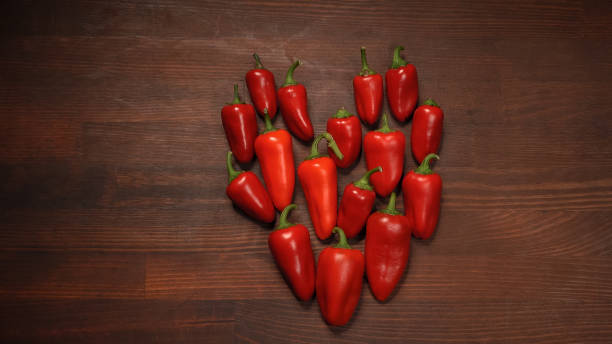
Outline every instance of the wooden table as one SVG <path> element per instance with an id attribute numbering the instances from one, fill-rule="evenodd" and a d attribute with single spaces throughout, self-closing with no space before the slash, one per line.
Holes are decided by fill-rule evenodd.
<path id="1" fill-rule="evenodd" d="M 434 2 L 353 1 L 340 2 L 143 1 L 12 1 L 1 4 L 0 103 L 1 224 L 0 239 L 0 341 L 7 343 L 38 342 L 156 343 L 391 342 L 567 343 L 607 343 L 612 342 L 612 3 L 604 1 Z M 326 121 L 341 105 L 354 112 L 351 79 L 360 69 L 359 46 L 366 46 L 371 67 L 382 74 L 389 68 L 393 46 L 405 45 L 404 57 L 418 67 L 421 102 L 432 96 L 446 111 L 441 159 L 434 168 L 444 179 L 442 211 L 436 237 L 426 242 L 414 240 L 408 270 L 389 303 L 375 302 L 366 283 L 354 319 L 344 328 L 329 328 L 322 319 L 316 302 L 299 303 L 284 282 L 267 250 L 269 229 L 250 220 L 234 208 L 224 194 L 227 181 L 224 159 L 227 147 L 220 119 L 220 108 L 232 99 L 232 84 L 237 83 L 248 101 L 243 76 L 253 65 L 251 53 L 258 52 L 280 86 L 287 68 L 296 57 L 304 62 L 294 76 L 308 88 L 310 113 L 316 132 L 324 131 Z M 300 207 L 290 218 L 312 228 L 301 188 L 296 188 L 295 201 Z M 357 166 L 339 174 L 339 190 L 366 171 L 363 156 Z M 308 146 L 295 141 L 296 164 L 307 155 Z M 312 236 L 315 255 L 328 245 Z M 409 135 L 411 124 L 391 123 Z M 243 167 L 259 173 L 258 162 Z M 406 170 L 416 167 L 413 159 L 407 159 Z M 363 250 L 363 239 L 353 245 Z"/>

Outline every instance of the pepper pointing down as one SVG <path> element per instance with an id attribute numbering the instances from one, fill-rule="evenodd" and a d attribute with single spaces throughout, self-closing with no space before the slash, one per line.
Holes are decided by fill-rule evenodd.
<path id="1" fill-rule="evenodd" d="M 282 116 L 290 132 L 302 141 L 309 141 L 313 139 L 314 131 L 308 114 L 307 105 L 307 95 L 305 87 L 294 80 L 293 75 L 294 70 L 302 63 L 299 59 L 292 64 L 287 73 L 285 82 L 278 91 L 278 98 Z"/>

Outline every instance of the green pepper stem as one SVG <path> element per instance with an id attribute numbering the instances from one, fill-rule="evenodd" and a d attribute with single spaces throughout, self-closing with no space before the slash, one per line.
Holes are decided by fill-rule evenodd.
<path id="1" fill-rule="evenodd" d="M 424 105 L 439 107 L 439 105 L 432 99 L 431 98 L 427 99 L 424 103 Z"/>
<path id="2" fill-rule="evenodd" d="M 385 133 L 390 133 L 394 131 L 390 128 L 389 124 L 388 115 L 385 111 L 385 113 L 383 113 L 381 127 L 376 131 L 380 132 Z"/>
<path id="3" fill-rule="evenodd" d="M 354 186 L 361 189 L 366 190 L 373 191 L 372 185 L 371 185 L 369 181 L 372 174 L 376 172 L 382 172 L 382 168 L 383 167 L 379 166 L 377 167 L 372 169 L 368 171 L 358 180 L 353 183 Z"/>
<path id="4" fill-rule="evenodd" d="M 271 120 L 269 116 L 268 110 L 266 107 L 264 110 L 264 118 L 265 128 L 263 132 L 263 134 L 277 130 L 272 124 Z"/>
<path id="5" fill-rule="evenodd" d="M 420 165 L 416 170 L 415 168 L 415 173 L 425 175 L 433 174 L 434 173 L 430 168 L 429 164 L 430 160 L 434 158 L 438 160 L 441 158 L 438 155 L 434 153 L 430 153 L 425 157 Z"/>
<path id="6" fill-rule="evenodd" d="M 233 100 L 231 104 L 233 105 L 238 104 L 243 104 L 243 103 L 240 98 L 240 96 L 238 90 L 238 85 L 236 84 L 234 84 L 234 96 Z"/>
<path id="7" fill-rule="evenodd" d="M 233 153 L 230 151 L 228 151 L 226 160 L 226 164 L 228 172 L 228 180 L 229 178 L 228 184 L 230 183 L 242 173 L 242 171 L 238 171 L 233 168 L 232 163 L 232 159 Z"/>
<path id="8" fill-rule="evenodd" d="M 297 85 L 298 83 L 294 80 L 293 75 L 294 72 L 297 67 L 302 64 L 300 60 L 296 60 L 289 68 L 287 72 L 285 82 L 281 87 L 284 87 L 293 85 Z"/>
<path id="9" fill-rule="evenodd" d="M 256 62 L 256 64 L 255 68 L 258 69 L 265 69 L 259 57 L 255 52 L 253 55 L 253 56 Z"/>
<path id="10" fill-rule="evenodd" d="M 339 242 L 333 247 L 338 248 L 351 249 L 351 246 L 348 244 L 346 236 L 343 230 L 339 227 L 334 227 L 333 231 L 331 232 L 336 233 L 337 233 L 339 237 Z"/>
<path id="11" fill-rule="evenodd" d="M 365 47 L 361 47 L 361 58 L 362 68 L 360 74 L 360 76 L 364 76 L 373 75 L 377 73 L 369 67 L 367 62 L 366 49 Z"/>
<path id="12" fill-rule="evenodd" d="M 382 210 L 379 211 L 379 212 L 391 215 L 401 215 L 401 212 L 396 209 L 396 193 L 392 191 L 389 202 L 386 208 Z"/>
<path id="13" fill-rule="evenodd" d="M 349 112 L 343 107 L 341 107 L 333 117 L 334 118 L 339 118 L 337 119 L 352 117 L 350 116 L 354 116 L 353 114 Z"/>
<path id="14" fill-rule="evenodd" d="M 404 48 L 403 46 L 399 46 L 395 48 L 394 53 L 391 69 L 396 69 L 400 67 L 408 65 L 407 64 L 407 62 L 401 58 L 400 53 Z"/>
<path id="15" fill-rule="evenodd" d="M 297 204 L 291 204 L 284 208 L 281 214 L 279 219 L 279 223 L 276 229 L 283 229 L 295 226 L 295 224 L 293 223 L 288 222 L 287 219 L 288 216 L 291 211 L 297 208 Z"/>
<path id="16" fill-rule="evenodd" d="M 343 156 L 331 134 L 324 132 L 326 133 L 319 134 L 314 140 L 311 146 L 311 152 L 309 156 L 304 160 L 309 160 L 321 157 L 326 155 L 318 153 L 318 145 L 321 139 L 325 138 L 328 142 L 328 146 L 341 161 Z"/>

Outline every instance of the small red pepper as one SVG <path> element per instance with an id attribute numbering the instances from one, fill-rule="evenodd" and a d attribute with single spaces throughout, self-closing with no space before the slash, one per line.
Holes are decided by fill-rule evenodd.
<path id="1" fill-rule="evenodd" d="M 403 180 L 402 185 L 405 213 L 413 225 L 413 232 L 415 237 L 422 239 L 428 239 L 433 234 L 439 218 L 441 193 L 442 189 L 442 180 L 439 174 L 434 173 L 429 166 L 429 162 L 432 158 L 439 159 L 438 155 L 431 153 L 424 158 L 422 163 L 417 169 L 406 174 Z"/>
<path id="2" fill-rule="evenodd" d="M 411 225 L 408 219 L 395 208 L 396 195 L 393 191 L 386 209 L 376 212 L 369 217 L 367 222 L 365 248 L 366 274 L 371 291 L 377 300 L 385 302 L 401 278 L 409 258 L 411 234 Z"/>
<path id="3" fill-rule="evenodd" d="M 317 300 L 323 316 L 329 324 L 337 326 L 344 326 L 350 319 L 359 301 L 362 288 L 364 269 L 364 257 L 360 250 L 350 248 L 343 230 L 335 226 L 333 232 L 339 235 L 339 243 L 333 247 L 327 247 L 320 253 L 318 261 L 316 279 L 316 290 Z"/>
<path id="4" fill-rule="evenodd" d="M 340 150 L 343 154 L 344 158 L 340 159 L 336 156 L 332 149 L 328 147 L 328 152 L 330 156 L 339 168 L 346 168 L 353 164 L 357 159 L 361 150 L 361 140 L 362 138 L 361 125 L 358 118 L 344 109 L 345 108 L 340 108 L 334 116 L 328 119 L 327 124 L 327 132 L 333 136 Z"/>
<path id="5" fill-rule="evenodd" d="M 381 75 L 377 73 L 368 66 L 365 47 L 361 47 L 361 56 L 362 68 L 360 74 L 353 78 L 354 97 L 358 115 L 364 122 L 372 126 L 378 119 L 382 105 L 383 97 L 383 79 Z"/>
<path id="6" fill-rule="evenodd" d="M 230 148 L 239 162 L 244 163 L 250 162 L 253 158 L 254 151 L 253 148 L 254 142 L 257 135 L 257 122 L 253 106 L 242 102 L 238 93 L 238 85 L 234 85 L 234 98 L 232 103 L 223 107 L 221 112 L 223 125 Z"/>
<path id="7" fill-rule="evenodd" d="M 276 229 L 270 233 L 268 240 L 268 245 L 277 265 L 287 280 L 298 299 L 305 301 L 311 299 L 314 293 L 315 285 L 315 263 L 309 233 L 305 225 L 289 223 L 287 220 L 288 213 L 297 207 L 294 203 L 285 208 L 280 216 L 279 223 Z"/>
<path id="8" fill-rule="evenodd" d="M 371 131 L 366 134 L 364 140 L 364 151 L 367 168 L 371 169 L 377 166 L 382 166 L 382 172 L 374 175 L 370 179 L 377 194 L 384 197 L 388 196 L 395 188 L 402 177 L 404 162 L 405 147 L 406 143 L 404 134 L 398 130 L 391 130 L 388 123 L 388 116 L 385 112 L 383 115 L 381 128 L 375 131 Z"/>
<path id="9" fill-rule="evenodd" d="M 417 72 L 415 66 L 408 63 L 400 57 L 400 51 L 405 49 L 399 45 L 394 51 L 394 55 L 392 65 L 387 71 L 385 76 L 386 80 L 387 97 L 389 102 L 389 106 L 394 117 L 398 120 L 402 122 L 409 118 L 413 111 L 418 101 L 418 81 Z"/>
<path id="10" fill-rule="evenodd" d="M 382 171 L 382 168 L 379 166 L 368 171 L 363 177 L 356 181 L 347 185 L 344 190 L 340 203 L 337 223 L 339 227 L 343 228 L 347 237 L 350 238 L 355 237 L 363 228 L 371 212 L 375 202 L 376 195 L 369 181 L 370 177 L 373 173 Z"/>
<path id="11" fill-rule="evenodd" d="M 419 163 L 430 153 L 437 153 L 439 146 L 442 133 L 444 114 L 442 110 L 434 100 L 428 98 L 425 103 L 417 108 L 414 114 L 413 122 L 411 132 L 411 147 L 413 155 Z"/>
<path id="12" fill-rule="evenodd" d="M 299 59 L 292 64 L 287 73 L 285 82 L 278 91 L 278 98 L 282 115 L 285 122 L 290 132 L 302 141 L 311 141 L 314 135 L 314 132 L 307 109 L 307 95 L 305 87 L 294 80 L 293 75 L 294 70 L 302 63 Z"/>
<path id="13" fill-rule="evenodd" d="M 264 110 L 268 108 L 268 114 L 273 120 L 277 112 L 277 99 L 275 79 L 273 73 L 266 69 L 263 66 L 258 55 L 254 53 L 253 56 L 256 62 L 255 68 L 247 72 L 245 77 L 250 96 L 257 111 L 263 118 L 264 114 Z"/>
<path id="14" fill-rule="evenodd" d="M 333 150 L 336 155 L 342 159 L 343 155 L 338 148 L 332 136 L 328 133 L 322 133 L 316 137 L 311 147 L 311 154 L 298 166 L 298 175 L 308 206 L 309 213 L 317 236 L 321 239 L 326 239 L 331 235 L 332 230 L 336 223 L 337 213 L 337 172 L 336 167 L 332 159 L 325 155 L 319 154 L 317 145 L 323 137 L 328 141 L 328 146 Z"/>
<path id="15" fill-rule="evenodd" d="M 252 171 L 235 171 L 232 165 L 232 151 L 227 153 L 226 167 L 228 171 L 229 183 L 226 189 L 227 196 L 242 210 L 251 217 L 260 221 L 268 223 L 273 222 L 275 218 L 275 213 L 274 206 L 268 193 L 259 179 Z"/>

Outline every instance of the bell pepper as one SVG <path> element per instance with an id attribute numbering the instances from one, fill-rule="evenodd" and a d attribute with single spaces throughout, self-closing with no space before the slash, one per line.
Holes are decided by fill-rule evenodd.
<path id="1" fill-rule="evenodd" d="M 438 221 L 440 209 L 440 203 L 442 187 L 442 180 L 439 174 L 434 173 L 429 166 L 429 161 L 434 158 L 439 159 L 438 155 L 431 153 L 426 156 L 420 166 L 416 170 L 408 172 L 403 180 L 402 185 L 405 213 L 413 225 L 413 233 L 415 237 L 422 239 L 426 239 L 430 238 L 434 231 Z"/>
<path id="2" fill-rule="evenodd" d="M 434 100 L 428 98 L 425 103 L 417 108 L 414 114 L 413 122 L 411 132 L 411 146 L 412 152 L 417 161 L 421 163 L 425 157 L 430 153 L 437 153 L 440 143 L 442 132 L 444 114 L 442 110 Z"/>
<path id="3" fill-rule="evenodd" d="M 392 113 L 397 120 L 402 122 L 408 119 L 412 113 L 418 101 L 418 81 L 417 72 L 415 66 L 408 63 L 400 57 L 400 51 L 405 50 L 401 46 L 395 47 L 392 65 L 387 71 L 385 76 L 388 102 Z"/>
<path id="4" fill-rule="evenodd" d="M 279 223 L 276 229 L 270 233 L 268 240 L 268 245 L 278 267 L 287 280 L 298 299 L 305 301 L 311 299 L 314 293 L 315 285 L 315 263 L 309 233 L 307 229 L 304 225 L 291 223 L 287 221 L 287 217 L 290 212 L 297 207 L 294 203 L 285 208 L 280 216 Z"/>
<path id="5" fill-rule="evenodd" d="M 384 302 L 389 296 L 402 276 L 409 258 L 411 234 L 411 225 L 408 218 L 395 208 L 396 194 L 392 192 L 387 208 L 374 213 L 367 219 L 365 249 L 366 275 L 371 290 L 376 299 Z"/>
<path id="6" fill-rule="evenodd" d="M 232 165 L 232 151 L 227 153 L 226 167 L 227 166 L 229 182 L 226 191 L 227 196 L 233 201 L 236 206 L 242 210 L 248 215 L 253 218 L 263 222 L 270 223 L 274 221 L 275 217 L 275 213 L 274 206 L 268 193 L 259 179 L 252 171 L 236 171 Z"/>
<path id="7" fill-rule="evenodd" d="M 398 130 L 391 130 L 388 123 L 388 116 L 385 112 L 383 115 L 381 128 L 375 131 L 371 131 L 366 134 L 364 140 L 364 151 L 367 168 L 371 169 L 377 166 L 382 166 L 382 172 L 371 176 L 371 181 L 377 194 L 384 197 L 388 196 L 395 188 L 402 177 L 404 162 L 405 147 L 406 143 L 404 134 Z"/>
<path id="8" fill-rule="evenodd" d="M 336 167 L 332 159 L 325 155 L 319 153 L 317 147 L 320 140 L 324 138 L 328 141 L 328 145 L 341 160 L 343 155 L 338 148 L 332 136 L 328 133 L 322 133 L 316 137 L 311 147 L 311 154 L 298 166 L 298 175 L 308 206 L 309 213 L 317 236 L 321 239 L 326 239 L 331 235 L 332 230 L 336 223 L 337 213 L 337 172 Z"/>
<path id="9" fill-rule="evenodd" d="M 266 69 L 263 66 L 258 55 L 254 52 L 253 56 L 255 60 L 256 64 L 255 68 L 247 72 L 245 77 L 250 96 L 257 111 L 263 118 L 264 114 L 264 109 L 268 109 L 268 113 L 271 119 L 274 119 L 277 112 L 277 99 L 275 79 L 273 73 Z"/>
<path id="10" fill-rule="evenodd" d="M 281 211 L 287 206 L 292 203 L 293 194 L 295 183 L 295 169 L 291 135 L 286 130 L 274 128 L 268 115 L 267 108 L 264 112 L 265 129 L 262 134 L 257 137 L 255 141 L 255 152 L 260 162 L 262 175 L 276 209 Z"/>
<path id="11" fill-rule="evenodd" d="M 360 250 L 350 248 L 343 230 L 335 226 L 333 232 L 339 235 L 339 243 L 333 247 L 327 247 L 320 253 L 318 261 L 316 279 L 316 290 L 317 300 L 322 314 L 324 318 L 329 324 L 337 326 L 344 326 L 350 319 L 359 301 L 362 288 L 364 269 L 364 257 Z"/>
<path id="12" fill-rule="evenodd" d="M 334 138 L 338 147 L 343 154 L 344 158 L 340 159 L 336 156 L 332 149 L 328 147 L 328 153 L 338 167 L 342 168 L 346 168 L 352 165 L 358 158 L 361 150 L 361 137 L 362 139 L 361 125 L 358 118 L 344 109 L 345 108 L 340 108 L 334 116 L 328 119 L 327 124 L 327 132 L 331 134 Z"/>
<path id="13" fill-rule="evenodd" d="M 373 173 L 382 171 L 382 168 L 379 166 L 368 171 L 363 177 L 356 181 L 347 185 L 344 190 L 340 203 L 337 223 L 339 227 L 343 228 L 346 235 L 349 238 L 355 237 L 363 228 L 373 208 L 376 197 L 376 195 L 369 181 L 370 177 Z"/>
<path id="14" fill-rule="evenodd" d="M 250 162 L 253 158 L 254 151 L 253 148 L 254 142 L 257 135 L 257 122 L 253 106 L 242 102 L 238 93 L 238 85 L 234 85 L 234 98 L 232 103 L 223 107 L 221 113 L 223 126 L 230 148 L 238 161 L 242 163 Z"/>
<path id="15" fill-rule="evenodd" d="M 383 79 L 381 75 L 377 73 L 368 66 L 365 47 L 361 47 L 361 56 L 362 68 L 359 75 L 355 76 L 353 79 L 354 97 L 358 115 L 364 122 L 372 126 L 378 119 L 382 105 L 383 97 Z"/>
<path id="16" fill-rule="evenodd" d="M 292 64 L 287 73 L 285 82 L 278 91 L 278 98 L 281 111 L 284 120 L 290 132 L 302 141 L 311 141 L 314 135 L 314 132 L 307 109 L 307 95 L 305 87 L 294 80 L 293 75 L 294 70 L 302 63 L 299 59 Z"/>

